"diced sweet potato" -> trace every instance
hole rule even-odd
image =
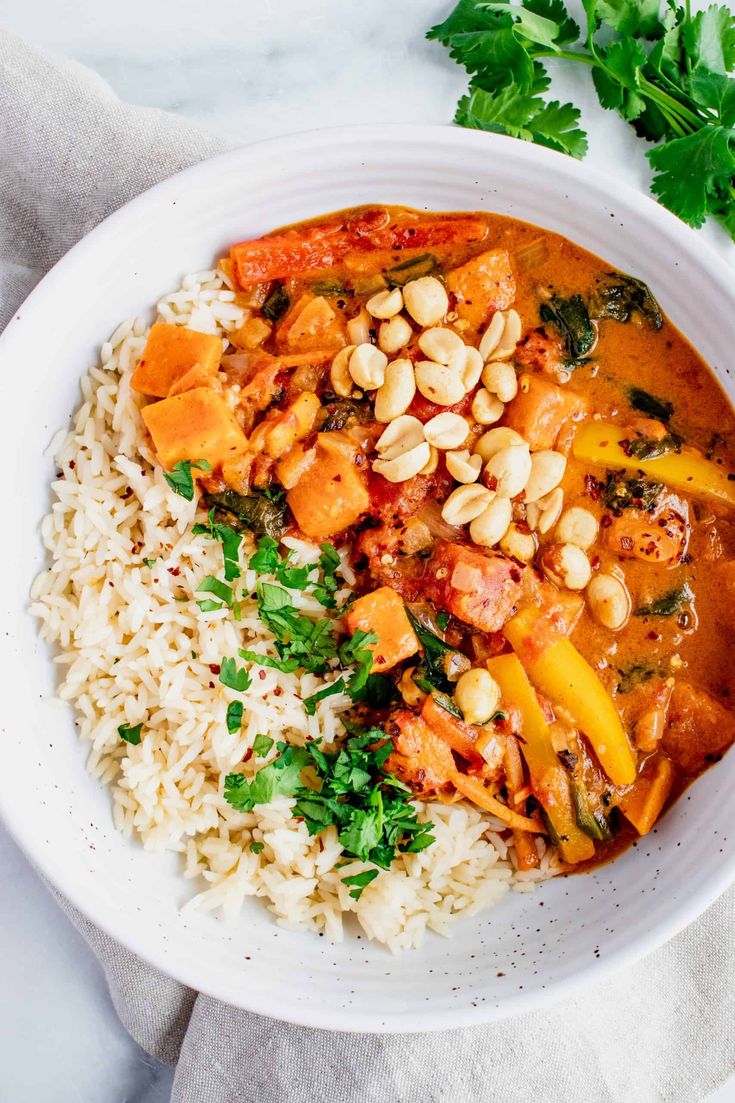
[[[670,494],[654,512],[630,508],[625,510],[619,517],[613,517],[608,527],[604,529],[604,540],[609,549],[624,558],[636,558],[659,566],[674,565],[679,562],[686,551],[689,537],[688,508],[685,502]]]
[[[186,459],[205,459],[214,469],[219,467],[247,448],[247,439],[222,396],[207,388],[198,388],[146,406],[141,410],[143,419],[150,433],[160,461],[166,469],[171,469],[176,462]]]
[[[373,673],[385,672],[417,652],[419,644],[405,611],[403,601],[391,587],[384,586],[357,599],[350,607],[344,617],[348,631],[353,635],[357,629],[377,634],[377,643],[368,645],[373,654]]]
[[[487,633],[498,631],[513,613],[523,591],[522,572],[514,562],[500,555],[487,555],[462,545],[439,540],[426,567],[425,581],[427,596],[442,608],[481,631]]]
[[[144,350],[131,380],[133,389],[150,396],[164,398],[168,396],[173,385],[196,365],[205,376],[213,378],[217,374],[222,354],[222,341],[220,337],[165,323],[156,323],[152,327]]]
[[[527,440],[532,451],[554,449],[561,430],[573,420],[579,419],[587,410],[586,400],[578,394],[538,376],[526,373],[520,376],[517,396],[506,407],[503,423],[516,431]]]
[[[456,297],[456,310],[460,317],[470,322],[473,327],[479,329],[494,311],[507,309],[514,301],[516,289],[508,252],[504,249],[495,249],[480,254],[461,266],[449,272],[447,276],[447,289]]]
[[[256,451],[264,450],[273,460],[282,457],[295,443],[304,439],[312,430],[317,414],[321,407],[319,399],[314,392],[304,391],[297,395],[286,409],[280,411],[273,417],[260,423],[252,434],[249,443],[251,450]]]
[[[339,431],[319,434],[314,462],[307,466],[303,474],[287,494],[288,503],[299,526],[305,535],[317,539],[326,539],[353,524],[368,510],[370,502],[364,475],[357,463],[358,449],[351,439]]]
[[[387,761],[386,770],[392,773],[418,793],[428,795],[435,793],[454,781],[457,771],[450,747],[432,731],[423,719],[412,712],[405,710],[394,714],[385,730],[393,740],[394,750]]]
[[[437,703],[430,693],[424,701],[422,708],[422,717],[434,734],[444,741],[451,749],[473,764],[482,763],[482,758],[476,747],[477,736],[481,733],[481,729],[473,727],[454,717]]]
[[[514,353],[514,358],[517,363],[524,367],[550,374],[562,370],[568,355],[563,343],[560,339],[547,334],[544,329],[533,329],[519,342]]]
[[[301,296],[288,313],[279,327],[276,337],[279,347],[289,351],[304,352],[314,350],[337,349],[346,344],[344,329],[335,312],[325,297],[307,293]]]
[[[672,787],[674,772],[671,760],[663,754],[658,754],[647,761],[641,773],[633,784],[619,801],[619,806],[624,815],[642,836],[649,832],[658,818],[668,797]]]
[[[714,697],[704,690],[685,683],[676,683],[669,710],[668,721],[661,744],[662,748],[686,775],[695,776],[722,756],[735,740],[735,713],[723,705]]]
[[[173,396],[198,387],[209,387],[215,377],[198,363],[175,380],[170,389],[167,397],[173,397]]]

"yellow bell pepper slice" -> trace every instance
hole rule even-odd
[[[573,442],[573,456],[580,462],[612,469],[623,469],[633,472],[640,472],[682,493],[723,503],[735,508],[735,474],[708,460],[696,450],[685,447],[680,453],[671,452],[652,459],[642,460],[627,455],[620,443],[630,438],[630,429],[609,423],[591,421],[579,428]]]
[[[571,798],[569,779],[554,750],[550,731],[533,688],[516,654],[507,654],[488,660],[487,668],[500,687],[502,701],[518,710],[521,721],[521,750],[528,766],[533,790],[559,840],[559,848],[564,861],[572,865],[589,859],[595,854],[594,842],[578,826]]]
[[[629,785],[636,778],[636,761],[615,705],[593,669],[568,639],[544,640],[536,629],[537,624],[543,629],[543,620],[536,609],[523,609],[505,625],[504,634],[519,657],[532,683],[543,693],[570,713],[579,729],[588,737],[603,769],[615,785]]]

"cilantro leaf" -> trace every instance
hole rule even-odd
[[[243,713],[243,703],[240,701],[233,701],[228,704],[226,715],[226,723],[227,729],[230,734],[234,734],[240,731]]]
[[[700,11],[682,24],[682,41],[689,55],[697,58],[699,63],[711,72],[726,75],[735,67],[735,16],[726,6],[712,5],[704,11]]]
[[[258,539],[256,547],[256,552],[251,556],[248,564],[249,568],[259,573],[274,574],[279,562],[278,543],[275,539],[267,535],[263,535]]]
[[[257,855],[261,853],[264,848],[265,844],[261,841],[252,841],[249,848],[251,852]]]
[[[359,899],[365,887],[373,881],[379,874],[379,869],[370,869],[358,874],[342,878],[344,884],[348,885],[355,886],[349,893],[350,897],[355,899]]]
[[[230,774],[226,776],[224,784],[224,796],[228,803],[237,811],[251,811],[255,805],[271,803],[276,796],[293,797],[301,785],[301,772],[311,760],[307,752],[302,748],[287,745],[276,759],[259,770],[251,781],[241,774]]]
[[[595,13],[599,21],[612,28],[623,36],[633,38],[650,38],[657,37],[656,33],[659,27],[660,0],[596,0]]]
[[[200,459],[198,460],[184,460],[177,462],[169,472],[164,472],[164,477],[170,488],[188,501],[192,501],[194,494],[194,484],[191,472],[193,468],[207,472],[211,472],[212,468],[208,461]]]
[[[221,684],[238,692],[243,692],[249,688],[251,681],[249,674],[245,669],[237,667],[235,658],[224,657],[221,662],[220,669],[219,680]]]
[[[731,144],[735,133],[732,129],[720,126],[710,125],[693,134],[670,141],[649,152],[648,157],[655,173],[652,185],[653,192],[668,208],[695,227],[703,225],[708,213],[711,198],[716,197],[719,190],[728,188],[735,171],[735,162]]]
[[[534,142],[579,158],[585,155],[587,148],[586,134],[578,127],[580,112],[570,104],[547,103],[531,92],[525,92],[515,82],[494,93],[475,86],[470,95],[460,99],[454,121],[466,127],[500,133]]]
[[[240,577],[239,556],[239,550],[243,535],[225,523],[215,521],[215,509],[211,508],[208,515],[208,523],[198,523],[194,525],[192,530],[195,535],[205,535],[222,543],[225,572],[225,581],[232,581]]]
[[[121,739],[132,745],[139,745],[141,741],[141,734],[143,725],[142,722],[134,726],[123,724],[118,727],[118,733]]]
[[[326,686],[303,700],[304,708],[308,715],[314,715],[316,711],[316,705],[322,700],[343,691],[347,688],[344,677],[340,677],[333,683]]]
[[[271,737],[260,733],[255,736],[252,747],[253,753],[258,757],[265,757],[271,749],[275,741]]]
[[[205,577],[196,589],[195,593],[210,593],[227,607],[231,607],[233,602],[233,588],[211,575]],[[200,605],[209,603],[202,602]]]

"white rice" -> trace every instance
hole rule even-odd
[[[203,577],[223,569],[220,544],[191,532],[197,505],[171,492],[145,440],[139,408],[143,400],[130,389],[130,377],[147,338],[147,319],[124,321],[101,349],[100,363],[81,379],[82,401],[72,429],[55,454],[62,476],[53,483],[55,501],[41,528],[52,563],[34,582],[32,611],[64,674],[58,696],[76,707],[79,735],[90,744],[88,767],[93,776],[111,786],[115,826],[126,836],[139,838],[146,849],[180,851],[185,875],[201,890],[184,906],[236,917],[246,896],[261,896],[282,926],[323,931],[334,940],[342,938],[344,914],[354,912],[366,935],[396,950],[418,946],[427,928],[446,935],[452,921],[495,904],[511,887],[521,891],[559,870],[554,853],[538,841],[542,868],[529,874],[516,872],[504,825],[466,804],[419,803],[419,818],[433,820],[436,842],[421,853],[401,855],[354,900],[341,879],[369,867],[357,861],[336,869],[342,851],[333,828],[314,838],[291,815],[291,801],[282,797],[247,814],[235,812],[222,796],[224,776],[240,766],[257,733],[277,734],[299,745],[308,737],[332,742],[342,734],[340,716],[352,703],[344,694],[321,701],[316,716],[307,717],[301,699],[325,683],[321,677],[254,668],[240,732],[229,734],[224,720],[228,702],[240,696],[221,685],[210,667],[244,647],[267,652],[273,639],[258,619],[256,602],[245,601],[239,625],[226,613],[202,614],[191,595]],[[185,277],[181,289],[158,302],[157,319],[223,335],[242,323],[244,315],[220,272],[206,271]],[[118,726],[144,723],[138,747],[120,740]],[[318,550],[293,539],[294,564],[315,560]],[[295,603],[316,614],[320,609],[307,594],[295,594]],[[254,591],[254,573],[244,570],[245,586]],[[244,564],[253,547],[246,539],[241,550]],[[251,841],[265,844],[258,855],[249,850]],[[347,587],[353,576],[345,564],[342,575]]]

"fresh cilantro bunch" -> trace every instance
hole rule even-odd
[[[735,82],[729,74],[735,65],[735,18],[726,6],[714,5],[692,15],[689,3],[655,0],[582,0],[587,24],[583,38],[561,0],[524,0],[517,6],[505,0],[461,0],[447,19],[429,31],[427,37],[439,40],[471,75],[469,92],[458,104],[455,120],[460,125],[511,135],[581,158],[587,151],[587,137],[579,125],[580,112],[575,106],[543,99],[550,83],[543,61],[554,58],[588,66],[602,107],[617,111],[643,139],[658,143],[647,155],[654,171],[652,190],[661,202],[690,225],[700,227],[709,215],[717,218],[735,240]]]

